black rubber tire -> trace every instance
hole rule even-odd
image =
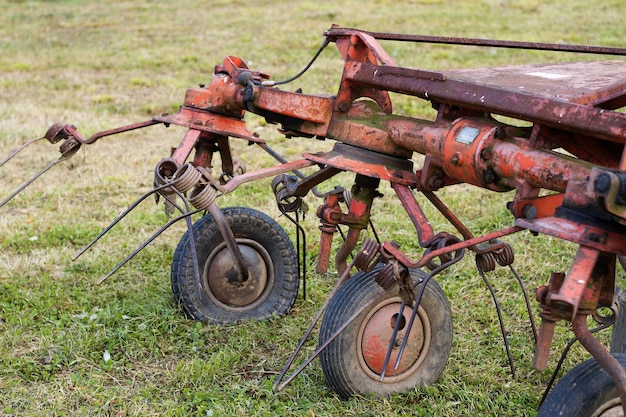
[[[367,273],[359,272],[342,285],[329,305],[321,323],[319,342],[320,346],[366,302],[370,305],[332,342],[320,353],[320,362],[327,381],[334,391],[344,398],[356,395],[368,395],[383,396],[398,392],[403,392],[436,381],[447,364],[452,345],[452,317],[449,303],[439,285],[431,279],[425,289],[411,333],[411,338],[416,344],[407,344],[401,365],[397,371],[391,371],[395,365],[394,354],[387,368],[387,374],[382,382],[379,378],[393,327],[392,318],[398,314],[401,301],[396,284],[386,291],[374,280],[379,268]],[[410,272],[415,283],[426,275],[423,271],[415,269]],[[403,313],[407,323],[413,310],[407,306]],[[403,332],[399,332],[396,340],[402,340]]]
[[[563,377],[549,394],[539,409],[538,417],[558,416],[577,417],[584,417],[623,416],[621,408],[621,401],[617,392],[616,385],[606,371],[593,359],[589,359],[574,368]],[[621,366],[626,368],[626,354],[614,354]]]
[[[196,284],[191,250],[188,237],[188,232],[183,235],[174,253],[171,269],[171,284],[174,297],[188,316],[194,320],[216,324],[227,325],[249,320],[262,320],[286,314],[292,306],[297,296],[299,284],[296,253],[288,236],[277,222],[265,214],[253,209],[241,207],[232,207],[221,210],[233,233],[244,256],[250,261],[252,272],[242,288],[229,280],[229,271],[236,271],[232,266],[232,258],[227,248],[213,216],[209,214],[203,217],[194,224],[193,231],[201,280],[201,289]]]

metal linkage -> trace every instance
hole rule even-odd
[[[413,297],[414,301],[407,302],[403,296],[399,310],[398,317],[402,317],[404,308],[408,304],[412,306],[412,311],[409,321],[404,329],[405,333],[399,348],[395,364],[393,370],[396,370],[399,366],[411,332],[426,286],[434,276],[461,260],[464,256],[464,250],[452,252],[447,252],[448,256],[444,256],[444,259],[449,259],[435,268],[420,282],[414,283],[411,289],[412,293],[419,286],[418,294]],[[379,380],[383,382],[390,358],[396,342],[396,339],[399,329],[400,320],[397,320],[390,338],[389,343]],[[394,277],[401,280],[402,270],[406,268],[404,265],[400,266],[399,260],[394,260]]]
[[[99,285],[112,275],[173,224],[183,219],[186,221],[193,256],[194,272],[198,286],[200,285],[199,268],[197,263],[191,216],[201,211],[208,210],[212,212],[217,219],[221,213],[214,203],[218,195],[217,187],[222,187],[210,176],[210,172],[201,167],[196,168],[189,164],[178,166],[172,159],[168,158],[159,162],[155,169],[155,187],[141,196],[97,235],[94,239],[82,248],[73,258],[74,261],[90,248],[142,202],[152,195],[165,197],[166,212],[171,215],[176,208],[182,214],[168,221],[168,222],[139,246],[129,255],[98,281]],[[229,239],[225,237],[228,246],[236,255],[239,251],[233,236]],[[239,265],[243,282],[247,270],[244,265]],[[226,226],[219,228],[228,238],[230,229]],[[176,204],[176,196],[184,202],[184,209]],[[185,194],[191,191],[189,199]],[[192,205],[196,210],[190,210]],[[225,222],[218,222],[219,226]],[[240,255],[237,259],[243,259]]]
[[[568,341],[561,354],[556,366],[540,400],[538,409],[543,404],[556,380],[564,362],[570,350],[578,340],[578,337],[573,337]],[[617,314],[617,306],[615,303],[611,308],[611,315],[603,317],[599,320],[596,319],[598,316],[594,314],[593,317],[600,324],[589,331],[590,335],[599,331],[604,330],[614,325]]]
[[[273,387],[274,391],[281,391],[294,379],[335,339],[336,339],[347,326],[358,317],[358,315],[368,307],[367,302],[353,314],[333,335],[320,346],[295,370],[293,374],[286,379],[284,379],[287,372],[295,360],[298,354],[310,336],[319,320],[328,306],[330,302],[337,292],[340,286],[350,278],[350,271],[355,264],[355,260],[360,256],[358,254],[350,265],[341,275],[308,326],[294,351],[284,366],[283,369],[275,381]]]
[[[325,32],[325,35],[331,38],[340,35],[344,35],[358,32],[367,34],[378,40],[386,40],[410,42],[474,46],[491,47],[515,49],[537,50],[561,52],[569,52],[595,54],[626,56],[626,48],[608,47],[581,45],[528,42],[471,38],[420,35],[388,33],[365,31],[347,28],[334,27]]]
[[[51,143],[55,144],[63,140],[63,142],[60,146],[59,151],[61,155],[59,158],[50,162],[41,170],[21,185],[12,193],[0,203],[0,208],[10,201],[22,191],[45,173],[55,166],[67,160],[77,153],[80,148],[81,143],[65,132],[60,124],[53,124],[42,138],[38,138],[30,140],[11,153],[4,159],[0,163],[0,168],[10,160],[29,146],[41,140],[46,139]]]
[[[514,252],[512,246],[507,243],[502,243],[485,252],[480,253],[476,253],[475,259],[477,270],[481,278],[487,287],[493,300],[497,315],[503,342],[512,376],[515,377],[515,367],[508,340],[501,307],[494,289],[491,283],[485,273],[494,270],[498,264],[503,267],[508,266],[515,277],[522,292],[526,307],[531,329],[535,343],[537,339],[537,332],[533,315],[533,311],[530,305],[530,301],[527,290],[520,276],[512,265],[514,258]],[[494,244],[499,242],[493,242]]]

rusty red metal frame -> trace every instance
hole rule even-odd
[[[626,60],[611,60],[436,71],[399,67],[377,41],[386,40],[529,49],[626,56],[626,49],[378,33],[335,27],[325,32],[325,43],[334,43],[345,62],[337,94],[310,95],[279,90],[268,74],[250,70],[242,59],[230,56],[216,67],[210,86],[189,89],[178,113],[95,134],[85,140],[72,125],[53,125],[46,137],[53,143],[64,139],[69,152],[104,137],[157,124],[178,125],[189,129],[168,161],[173,165],[163,175],[173,177],[195,149],[194,164],[220,193],[229,193],[244,183],[318,165],[319,173],[301,178],[292,195],[302,197],[318,184],[345,170],[356,174],[355,194],[345,214],[339,205],[342,195],[329,193],[317,211],[322,226],[318,271],[327,269],[333,235],[339,225],[349,226],[348,236],[334,262],[342,276],[349,269],[346,259],[367,223],[380,180],[389,182],[416,229],[418,243],[426,251],[416,261],[388,241],[382,245],[381,253],[407,267],[423,267],[439,257],[442,261],[467,248],[481,254],[502,248],[499,238],[525,229],[563,239],[580,246],[568,274],[552,273],[548,285],[538,291],[537,298],[543,309],[535,363],[540,368],[546,361],[554,326],[559,319],[573,322],[576,336],[615,380],[626,409],[626,372],[612,361],[587,330],[584,319],[596,309],[609,304],[614,292],[616,259],[626,254],[626,114],[616,110],[626,105]],[[516,225],[477,238],[434,193],[438,189],[463,182],[496,192],[516,190],[510,209]],[[253,112],[278,125],[285,136],[336,140],[331,152],[305,153],[300,160],[288,162],[275,155],[262,138],[246,130],[244,113]],[[236,171],[229,144],[231,136],[259,146],[280,161],[279,165],[246,173]],[[428,100],[438,112],[434,121],[394,115],[391,92]],[[464,241],[434,232],[414,194],[422,193],[462,235]],[[225,177],[211,178],[212,156],[219,152]],[[531,127],[520,127],[500,122],[500,115],[529,123]],[[416,169],[410,159],[415,152],[425,157],[423,165]]]

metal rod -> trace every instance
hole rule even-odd
[[[266,143],[258,143],[259,148],[260,147],[276,160],[282,164],[290,162],[277,152]],[[292,171],[298,178],[303,179],[307,178],[305,174],[301,170],[296,169]],[[316,197],[323,198],[323,194],[316,188],[318,187],[313,187],[312,190],[313,193]]]
[[[193,234],[193,223],[190,216],[186,216],[185,219],[188,231],[187,233],[191,252],[194,275],[198,289],[198,291],[202,291],[202,284],[200,276],[198,259],[197,258],[197,253],[195,243],[195,238]],[[188,201],[182,193],[174,188],[173,188],[185,205],[185,212],[190,212],[190,206]],[[174,203],[172,203],[182,214],[184,212]]]
[[[375,301],[376,297],[374,296],[369,299],[350,316],[339,328],[300,365],[293,374],[278,387],[277,391],[281,391],[287,385],[298,375],[302,372],[303,369],[307,366],[331,343],[364,311]]]
[[[415,305],[407,326],[407,330],[399,348],[398,355],[394,367],[394,371],[398,368],[404,351],[408,342],[408,338],[420,305],[426,286],[434,276],[462,259],[464,255],[464,251],[462,250],[457,252],[454,258],[432,270],[425,279],[413,285],[414,290],[416,286],[421,285],[418,294],[415,299]]]
[[[585,348],[611,377],[616,385],[617,392],[620,398],[624,415],[626,415],[626,371],[619,362],[591,333],[587,327],[586,322],[587,315],[578,314],[572,322],[574,333],[580,342]]]
[[[61,162],[65,161],[66,157],[62,155],[60,158],[54,161],[50,162],[47,166],[34,176],[30,179],[24,183],[15,191],[8,197],[0,203],[0,207],[2,207],[28,186],[32,183],[38,178],[50,169]]]
[[[186,213],[171,220],[162,227],[121,262],[117,265],[108,273],[100,279],[97,283],[98,286],[107,279],[123,266],[126,263],[136,255],[168,228],[175,223],[180,220],[186,217],[190,216],[203,210],[204,209],[199,209],[191,212]]]
[[[515,377],[515,368],[511,353],[509,344],[508,340],[506,336],[506,331],[503,319],[502,314],[501,308],[494,289],[490,282],[485,275],[483,270],[478,267],[477,269],[483,281],[487,287],[490,293],[493,300],[495,306],[500,328],[502,337],[504,343],[507,356],[512,376]]]
[[[125,210],[111,223],[106,227],[90,242],[81,249],[72,259],[73,262],[91,247],[102,237],[107,233],[128,214],[134,209],[143,201],[148,197],[153,194],[165,188],[171,187],[173,185],[171,183],[167,183],[160,186],[154,188],[148,192],[143,195],[132,204]],[[178,191],[173,187],[171,188],[176,191]]]
[[[8,155],[5,159],[0,162],[0,167],[1,167],[7,162],[19,153],[28,146],[40,140],[45,139],[45,137],[41,137],[41,138],[32,139],[28,141],[22,145],[17,149]]]
[[[237,271],[239,282],[245,282],[248,278],[248,267],[233,233],[221,210],[214,201],[207,207],[208,212],[212,215],[226,245],[232,255],[237,268]]]
[[[570,339],[563,351],[549,381],[545,389],[539,404],[539,408],[543,404],[549,393],[567,356],[571,348],[578,340],[575,336],[574,338]],[[602,324],[595,328],[590,330],[590,333],[594,333],[598,331],[603,330],[611,326],[610,322],[609,323]]]
[[[522,291],[526,306],[533,335],[535,343],[536,345],[537,337],[537,330],[536,325],[532,311],[533,311],[530,303],[530,299],[526,288],[521,277],[512,265],[508,265],[514,275],[519,284]]]
[[[505,48],[514,49],[523,49],[538,50],[560,52],[568,52],[626,56],[626,48],[581,45],[569,44],[561,44],[499,40],[472,38],[466,38],[435,36],[403,34],[372,32],[349,28],[332,28],[325,32],[325,36],[349,35],[358,32],[364,33],[373,37],[379,40],[385,40],[411,42],[441,44]]]
[[[404,309],[406,305],[405,301],[402,300],[397,316],[392,333],[390,337],[389,343],[388,347],[380,374],[379,381],[381,381],[385,378],[386,371],[394,346],[396,343],[395,339],[399,330],[400,324],[402,322],[401,317],[403,317]],[[401,354],[399,354],[396,360],[396,367],[393,369],[397,369],[401,355]],[[406,333],[405,332],[405,337],[410,333],[411,327],[410,325]]]
[[[304,301],[306,298],[306,233],[304,229],[299,222],[298,212],[296,211],[295,215],[295,219],[282,209],[282,205],[279,204],[278,207],[281,212],[289,221],[295,225],[296,229],[296,245],[298,264],[298,271],[302,273],[303,288],[303,292],[302,294]]]
[[[133,124],[117,128],[95,133],[90,138],[84,139],[76,129],[76,128],[70,125],[66,125],[64,128],[68,134],[76,139],[79,143],[84,144],[93,144],[99,139],[103,137],[109,136],[134,130],[162,123],[164,123],[160,121],[152,119],[146,121]]]
[[[353,260],[349,268],[347,268],[339,278],[319,309],[302,337],[296,348],[284,366],[283,369],[276,380],[273,386],[273,390],[281,391],[288,382],[278,386],[284,377],[286,373],[293,363],[297,355],[312,332],[316,324],[319,320],[330,302],[342,284],[350,278],[349,273],[353,266],[354,262]],[[300,372],[295,373],[287,380],[290,381],[301,372],[300,368]]]

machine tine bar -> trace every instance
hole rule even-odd
[[[354,264],[354,260],[340,277],[317,312],[301,339],[299,343],[280,373],[273,386],[273,390],[277,390],[277,387],[284,377],[286,373],[293,363],[297,355],[312,332],[316,324],[319,320],[337,291],[342,284],[349,279],[349,273]],[[282,390],[286,384],[286,383],[278,387],[278,391]],[[290,380],[292,380],[295,375]]]
[[[407,330],[403,339],[400,346],[394,367],[394,372],[399,367],[402,357],[404,351],[416,316],[423,295],[424,289],[432,276],[434,276],[431,274],[424,280],[417,297],[416,296],[415,305],[409,321],[407,326]],[[386,369],[386,364],[383,371],[383,373]],[[389,349],[388,354],[392,353]]]
[[[401,318],[403,315],[404,309],[406,305],[404,299],[401,303],[394,326],[392,334],[390,338],[389,344],[383,364],[381,372],[379,379],[381,382],[384,378],[386,373],[386,369],[389,363],[392,352],[396,342],[396,337],[399,330],[400,324],[402,322]],[[396,367],[399,362],[399,356],[396,365]],[[410,332],[410,328],[409,328],[406,335]],[[403,338],[403,342],[406,337]]]
[[[172,225],[180,220],[193,215],[203,210],[204,209],[198,209],[191,212],[185,213],[173,219],[168,222],[129,255],[121,262],[117,265],[108,273],[104,276],[98,280],[97,285],[100,285],[102,283],[116,272],[130,260],[135,256],[149,244]]]
[[[72,259],[73,262],[77,259],[97,242],[101,238],[107,233],[128,214],[133,210],[143,201],[148,197],[153,194],[165,188],[171,187],[171,183],[167,183],[160,186],[154,188],[140,197],[112,222],[106,227],[90,242],[81,249]]]
[[[414,287],[421,284],[418,294],[415,299],[415,304],[409,321],[407,325],[405,334],[401,343],[396,361],[394,365],[394,371],[398,368],[410,334],[416,316],[419,309],[419,307],[426,286],[432,278],[440,272],[444,270],[460,260],[464,257],[464,250],[455,252],[455,257],[433,269],[423,281],[416,283]],[[386,366],[382,369],[384,374]]]
[[[276,390],[280,392],[296,377],[301,373],[306,366],[307,366],[329,345],[367,308],[374,302],[376,297],[371,297],[371,301],[365,303],[355,311],[353,313],[329,338],[325,341],[295,370],[293,374],[282,383]]]
[[[64,161],[67,158],[63,156],[58,159],[49,163],[47,166],[24,183],[8,197],[0,203],[0,208],[2,207],[11,200],[17,195],[42,175],[56,165]]]
[[[32,144],[38,141],[45,139],[45,137],[41,137],[39,138],[33,139],[28,141],[17,149],[9,154],[4,160],[0,161],[0,167],[1,167],[7,162],[27,147]]]
[[[497,315],[502,337],[506,352],[512,377],[515,377],[515,367],[511,353],[511,351],[507,336],[506,335],[506,330],[503,318],[501,307],[494,289],[487,277],[482,269],[478,268],[479,275],[487,287],[490,293],[493,300]]]

